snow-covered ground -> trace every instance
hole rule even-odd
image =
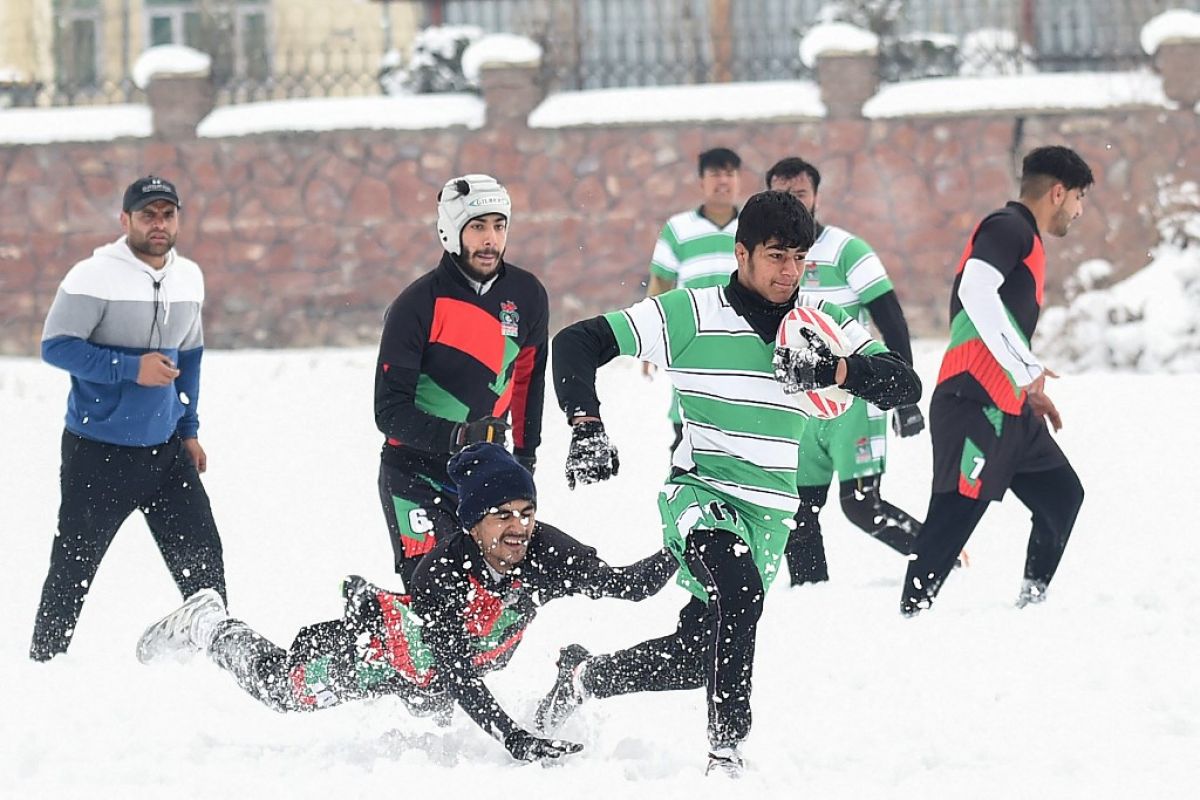
[[[305,715],[279,716],[245,697],[230,678],[206,662],[149,669],[135,663],[132,647],[144,626],[179,601],[142,521],[135,517],[119,534],[95,583],[70,655],[43,666],[26,661],[29,632],[55,524],[59,435],[68,379],[34,359],[0,359],[0,449],[5,465],[0,494],[5,545],[0,577],[0,671],[6,691],[0,723],[0,797],[190,798],[274,794],[281,797],[513,795],[564,798],[788,797],[1191,798],[1200,780],[1200,581],[1193,481],[1200,431],[1193,422],[1200,375],[1067,374],[1051,387],[1066,422],[1060,437],[1089,494],[1048,603],[1021,611],[1014,609],[1028,525],[1022,506],[1011,500],[992,510],[970,544],[973,567],[952,577],[933,612],[911,621],[898,617],[902,560],[848,525],[835,506],[824,513],[832,583],[792,592],[781,582],[770,593],[759,636],[752,737],[745,748],[752,769],[741,783],[714,787],[701,777],[706,748],[703,697],[699,691],[618,698],[586,705],[563,733],[587,743],[584,752],[554,769],[518,765],[459,712],[449,730],[412,718],[391,698]],[[340,576],[353,571],[386,583],[391,555],[374,485],[379,439],[370,418],[373,353],[365,349],[279,352],[212,352],[206,360],[201,433],[211,461],[206,481],[224,538],[232,610],[284,646],[300,625],[340,614]],[[645,381],[630,361],[601,371],[606,420],[622,456],[622,473],[608,484],[568,492],[561,474],[567,427],[549,406],[539,472],[540,515],[594,544],[615,563],[632,561],[659,546],[655,493],[666,470],[666,383]],[[667,632],[686,596],[674,586],[643,604],[569,599],[550,605],[535,622],[509,669],[488,679],[502,703],[522,720],[553,679],[556,648],[574,640],[601,651]],[[893,443],[885,496],[923,516],[931,464],[927,435]],[[937,367],[939,343],[919,343],[918,364],[928,386]],[[1128,409],[1150,408],[1149,421]]]

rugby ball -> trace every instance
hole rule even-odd
[[[835,355],[845,357],[852,355],[852,350],[839,324],[827,314],[812,306],[802,306],[791,309],[783,319],[777,333],[776,348],[805,349],[808,341],[801,331],[808,329],[826,343]],[[849,409],[855,397],[840,387],[831,386],[819,390],[803,391],[787,396],[808,417],[825,420],[836,418]]]

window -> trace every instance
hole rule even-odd
[[[98,0],[56,0],[54,21],[56,82],[61,86],[73,89],[98,87],[102,73],[100,65],[101,50],[102,12]]]
[[[268,0],[229,0],[219,3],[203,0],[145,0],[146,40],[149,45],[182,44],[208,53],[212,59],[212,76],[217,85],[224,85],[234,78],[247,77],[261,79],[268,77],[270,70],[268,22]]]

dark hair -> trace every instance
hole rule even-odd
[[[798,157],[793,156],[781,159],[768,169],[765,176],[767,189],[771,189],[771,182],[777,178],[788,180],[792,179],[802,174],[807,174],[811,182],[814,194],[818,191],[821,178],[820,174],[815,166]]]
[[[1073,150],[1064,146],[1043,146],[1030,151],[1023,159],[1020,193],[1022,197],[1032,197],[1041,196],[1054,183],[1060,183],[1067,189],[1085,189],[1094,183],[1094,176],[1088,164]]]
[[[764,191],[751,196],[738,214],[738,229],[734,240],[752,253],[756,247],[774,239],[783,247],[808,250],[815,240],[814,221],[805,205],[788,192]]]
[[[698,164],[698,174],[703,175],[706,169],[740,169],[742,163],[740,157],[732,150],[722,147],[716,147],[703,152],[699,155]]]

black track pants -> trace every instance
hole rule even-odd
[[[708,733],[712,747],[735,745],[748,735],[751,724],[750,698],[757,623],[762,611],[763,593],[760,575],[748,551],[739,538],[726,531],[696,531],[688,537],[686,560],[693,575],[704,583],[710,595],[707,604],[694,597],[680,612],[676,633],[639,644],[628,649],[589,660],[583,676],[584,685],[594,697],[605,697],[642,691],[660,691],[706,687],[709,713]]]
[[[1070,464],[1049,470],[1015,474],[1008,487],[1033,514],[1024,573],[1024,578],[1049,584],[1059,565],[1083,500],[1084,492],[1078,477]],[[901,610],[905,613],[914,613],[930,605],[953,567],[956,559],[986,511],[988,503],[951,492],[932,494],[928,515],[914,545],[914,557],[909,564],[902,593]]]
[[[58,528],[34,626],[30,655],[34,660],[46,660],[67,650],[86,597],[105,554],[121,524],[136,510],[141,510],[172,577],[185,598],[202,588],[213,587],[225,598],[225,586],[222,547],[206,493],[194,465],[177,436],[162,445],[150,447],[126,447],[93,441],[65,431],[62,438],[61,497]]]

